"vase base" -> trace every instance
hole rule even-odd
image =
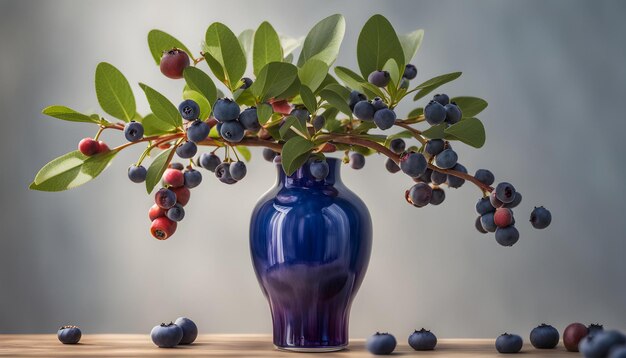
[[[280,347],[275,345],[275,348],[279,350],[291,352],[308,353],[320,353],[340,351],[346,349],[347,345],[340,346],[320,347]]]

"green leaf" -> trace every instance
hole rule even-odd
[[[350,93],[351,91],[345,87],[337,83],[333,83],[335,84],[330,84],[323,88],[326,90],[329,90],[334,92],[338,94],[340,97],[346,101],[346,103],[348,102]]]
[[[148,33],[148,43],[151,54],[157,65],[159,64],[162,56],[164,52],[168,51],[174,48],[180,49],[184,51],[193,59],[193,55],[189,49],[181,42],[172,36],[160,30],[154,29]]]
[[[328,72],[329,68],[327,64],[317,59],[311,59],[305,63],[302,67],[298,69],[298,76],[302,85],[309,87],[314,93],[316,91],[325,79]]]
[[[414,96],[414,100],[417,100],[423,97],[442,85],[446,83],[450,82],[461,76],[462,72],[454,72],[435,77],[424,82],[413,89],[412,91],[419,90],[417,94]]]
[[[178,110],[168,99],[158,92],[145,84],[140,83],[140,86],[144,91],[152,112],[162,121],[167,123],[172,126],[177,127],[182,124],[182,119]]]
[[[200,93],[206,98],[210,104],[214,104],[217,99],[217,91],[216,87],[214,83],[208,75],[203,71],[195,67],[189,66],[183,71],[183,75],[187,84],[191,89]]]
[[[480,120],[476,118],[466,118],[444,130],[445,134],[463,142],[473,147],[478,148],[482,147],[484,144],[486,139],[484,126]]]
[[[377,127],[375,123],[372,121],[362,121],[359,126],[354,129],[354,133],[358,134],[367,133],[369,130]]]
[[[252,53],[254,33],[254,30],[250,29],[245,29],[247,30],[242,31],[238,37],[238,40],[243,50],[246,55],[246,59],[249,60],[251,59]]]
[[[283,49],[278,35],[273,27],[266,21],[261,24],[254,34],[253,61],[253,70],[255,75],[258,75],[263,67],[270,62],[283,62]]]
[[[272,106],[266,103],[262,103],[257,106],[257,114],[259,121],[260,124],[263,125],[270,119],[273,113],[273,109]]]
[[[291,64],[280,62],[272,62],[263,67],[250,88],[251,92],[261,101],[277,96],[289,88],[297,77],[297,68]]]
[[[190,89],[183,92],[183,100],[190,99],[196,102],[200,108],[200,112],[199,119],[201,120],[205,120],[210,117],[211,109],[211,105],[205,97],[200,93],[196,91]]]
[[[391,84],[386,87],[390,90],[395,90],[396,86],[399,82],[402,74],[398,69],[398,65],[394,59],[390,58],[385,64],[382,69],[390,73]]]
[[[406,64],[410,63],[411,61],[418,51],[421,45],[423,39],[424,33],[424,29],[419,29],[410,33],[398,36],[403,50]]]
[[[338,93],[330,89],[325,88],[320,92],[320,96],[327,102],[331,105],[335,107],[340,111],[350,117],[352,116],[352,112],[346,100]]]
[[[420,107],[413,109],[407,116],[407,118],[414,118],[418,117],[422,115],[424,110],[423,109],[422,107]]]
[[[251,159],[251,153],[248,147],[244,146],[235,146],[236,150],[241,154],[246,162],[249,162]]]
[[[284,138],[287,133],[294,127],[298,131],[304,135],[308,134],[307,128],[305,122],[300,120],[294,116],[287,116],[284,123],[280,126],[279,133],[281,138]]]
[[[314,148],[314,144],[310,141],[300,136],[297,136],[290,139],[284,144],[281,155],[282,166],[286,174],[289,175],[293,174],[300,166],[305,163],[311,150]]]
[[[238,89],[233,93],[233,97],[236,103],[240,105],[241,106],[255,106],[256,104],[256,99],[252,93],[249,89]]]
[[[303,102],[303,103],[309,112],[312,113],[316,112],[317,108],[317,100],[315,96],[309,87],[308,87],[304,85],[300,88],[300,96]]]
[[[118,151],[111,151],[88,157],[77,151],[73,151],[55,159],[44,166],[37,174],[33,182],[28,188],[35,190],[56,192],[71,189],[87,182],[97,177],[103,170],[107,168],[113,158],[117,155]]]
[[[146,181],[145,181],[147,193],[150,194],[153,190],[156,185],[161,179],[162,176],[173,156],[175,152],[175,146],[172,146],[170,149],[162,151],[152,162],[147,171]]]
[[[400,72],[403,73],[405,64],[405,58],[402,46],[394,29],[387,19],[381,15],[378,14],[371,17],[364,26],[359,35],[357,46],[357,58],[362,77],[367,78],[371,72],[382,69],[389,59],[394,59]]]
[[[285,57],[288,57],[288,55],[292,55],[293,58],[293,51],[302,45],[302,44],[304,40],[304,36],[299,38],[298,39],[284,36],[278,36],[280,37],[281,45],[283,49],[283,53]],[[290,61],[285,61],[288,62],[292,62]]]
[[[169,123],[162,120],[155,115],[151,113],[140,120],[144,128],[144,136],[162,135],[163,134],[172,133],[176,131],[176,127]]]
[[[226,75],[222,66],[218,61],[207,52],[205,51],[204,54],[204,58],[212,72],[222,83],[226,83]],[[223,96],[218,96],[221,97]],[[205,49],[206,50],[206,46]]]
[[[105,62],[102,62],[97,65],[95,76],[95,86],[97,98],[102,109],[107,113],[114,117],[128,122],[132,120],[136,111],[136,106],[135,99],[130,86],[123,74],[115,67]]]
[[[344,84],[354,90],[359,91],[363,93],[369,98],[379,97],[384,98],[384,93],[377,87],[369,83],[358,74],[347,68],[339,66],[335,67],[335,72],[339,78],[343,81]]]
[[[463,97],[455,97],[451,99],[451,102],[455,102],[459,107],[462,111],[463,118],[469,118],[475,116],[484,110],[488,105],[486,101],[480,98],[474,97],[469,97],[465,96]]]
[[[42,112],[43,114],[59,119],[63,120],[76,122],[95,123],[100,123],[100,119],[96,116],[94,117],[80,113],[70,108],[63,106],[58,105],[54,105],[45,108]]]
[[[231,30],[223,24],[217,22],[210,25],[206,31],[205,40],[205,47],[208,53],[216,62],[220,64],[223,69],[225,76],[226,83],[232,91],[234,87],[244,74],[246,67],[246,59],[245,54],[237,38]]]
[[[446,128],[447,124],[446,123],[442,123],[437,125],[433,126],[426,130],[422,132],[423,133],[421,134],[430,139],[440,139],[444,138],[445,134],[444,131]]]
[[[314,58],[326,63],[329,67],[333,64],[337,57],[341,43],[344,37],[346,24],[343,15],[336,14],[328,17],[320,21],[310,30],[305,39],[303,45],[297,64],[301,68],[308,60]]]

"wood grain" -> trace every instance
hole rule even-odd
[[[306,353],[295,353],[276,350],[271,342],[271,337],[263,335],[201,335],[193,345],[169,349],[160,349],[153,345],[148,335],[128,334],[97,334],[84,336],[78,345],[63,345],[57,340],[56,335],[0,335],[0,356],[15,357],[41,357],[114,356],[119,357],[142,356],[196,356],[219,357],[287,357],[305,356],[311,358],[314,354]],[[503,357],[494,349],[494,339],[440,339],[436,351],[428,352],[415,352],[404,341],[399,345],[393,355],[397,356],[442,357]],[[339,357],[343,358],[360,357],[373,357],[364,349],[364,339],[353,339],[349,345],[349,349],[339,352],[319,354],[323,357]],[[578,354],[566,352],[562,345],[553,350],[537,350],[528,344],[523,347],[524,357],[578,357]]]

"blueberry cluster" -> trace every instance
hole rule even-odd
[[[188,345],[194,342],[198,334],[198,330],[196,324],[191,320],[185,317],[180,317],[174,322],[170,322],[169,324],[163,323],[154,327],[151,331],[151,338],[154,344],[161,348],[172,348],[178,345]]]
[[[444,123],[451,125],[459,122],[462,117],[462,111],[455,102],[450,102],[449,96],[445,94],[436,94],[433,98],[424,108],[424,116],[427,122],[431,125],[438,125]]]
[[[234,100],[227,98],[220,98],[215,104],[213,110],[213,114],[217,122],[217,130],[220,136],[229,142],[234,143],[240,142],[244,137],[246,130],[255,132],[261,129],[258,119],[256,107],[250,107],[241,112],[239,105]]]
[[[390,355],[395,350],[397,343],[395,338],[392,334],[377,332],[366,340],[366,349],[371,353],[375,355]],[[423,328],[415,331],[408,337],[408,344],[416,351],[427,351],[434,350],[437,344],[437,337],[430,331]]]
[[[391,128],[395,123],[397,117],[395,112],[379,97],[375,97],[372,101],[368,101],[365,95],[357,91],[351,91],[349,99],[349,105],[355,117],[363,121],[373,121],[379,129],[384,130]],[[385,70],[372,73],[384,73],[388,74]],[[372,82],[372,75],[370,75],[370,82]]]

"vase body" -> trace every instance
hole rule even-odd
[[[311,176],[307,163],[290,176],[286,176],[281,166],[277,166],[278,178],[275,186],[260,199],[253,212],[250,229],[250,245],[252,261],[257,278],[269,303],[273,322],[273,338],[275,346],[282,349],[301,351],[330,351],[342,349],[348,345],[348,323],[351,304],[363,280],[370,257],[372,241],[372,227],[370,215],[364,203],[340,181],[340,160],[328,158],[330,173],[325,180],[317,181]]]

